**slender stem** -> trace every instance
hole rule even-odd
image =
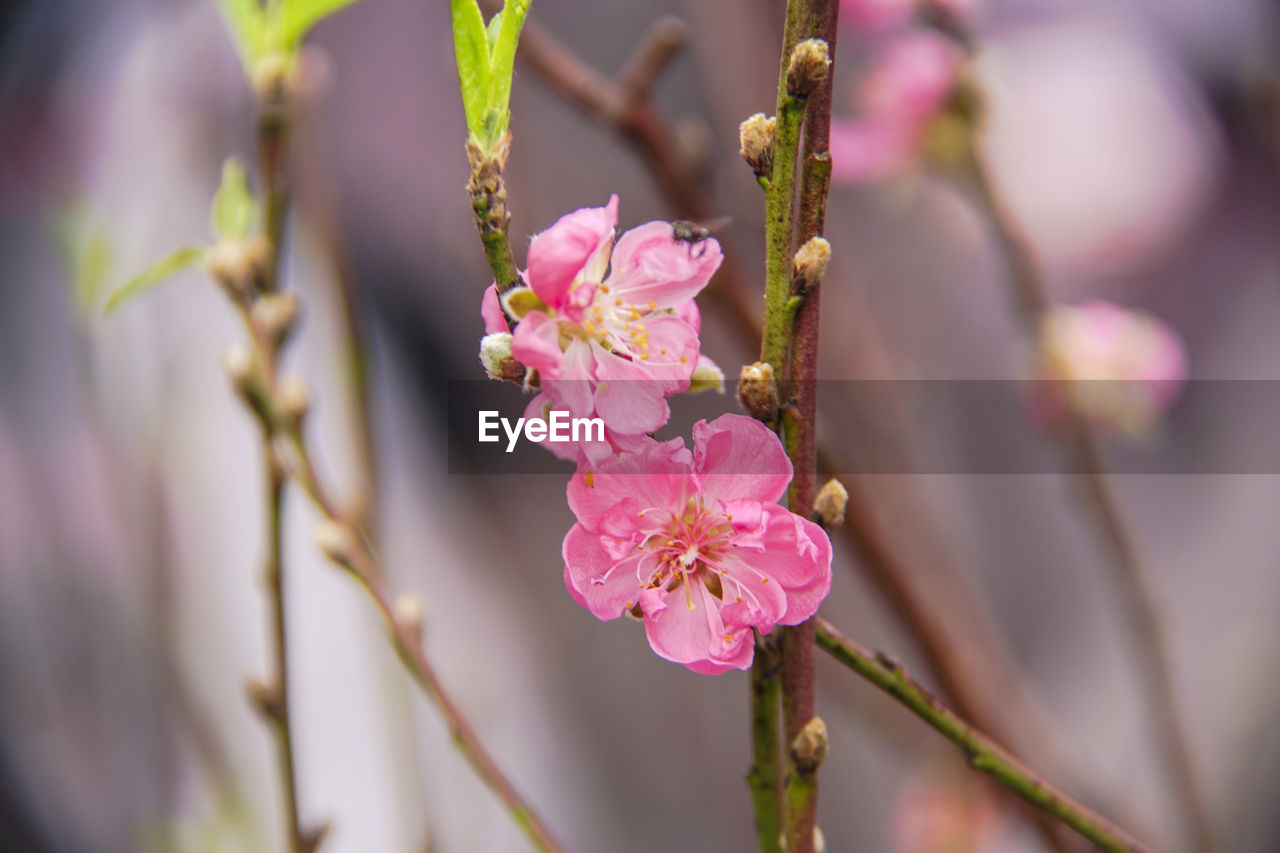
[[[264,291],[276,290],[283,258],[286,221],[290,198],[287,166],[289,131],[288,108],[284,96],[270,98],[260,104],[257,131],[257,146],[265,236],[269,247],[269,255],[262,284]]]
[[[1123,830],[1044,779],[955,713],[905,673],[899,664],[883,655],[866,649],[842,634],[823,618],[818,617],[817,642],[821,648],[890,695],[962,749],[972,767],[986,774],[1031,804],[1049,813],[1104,850],[1133,853],[1143,853],[1150,850]]]
[[[752,764],[746,779],[752,798],[757,841],[761,853],[781,853],[782,819],[780,807],[781,780],[779,721],[781,684],[778,677],[779,653],[776,639],[768,636],[757,636],[755,655],[750,674],[750,706],[752,738]]]
[[[290,720],[290,700],[287,631],[287,616],[283,546],[285,475],[275,458],[272,442],[271,428],[264,426],[263,449],[266,454],[268,525],[268,554],[265,574],[271,598],[273,673],[268,684],[270,692],[270,721],[276,733],[280,771],[290,834],[290,850],[301,853],[312,849],[308,835],[303,829],[299,813],[294,745]]]
[[[268,548],[265,574],[271,601],[271,623],[273,670],[267,681],[267,695],[263,708],[276,735],[281,779],[288,822],[290,849],[294,853],[310,853],[317,845],[321,836],[304,831],[300,816],[289,685],[288,630],[285,584],[286,569],[283,550],[284,498],[285,477],[273,448],[277,427],[273,420],[261,417],[263,464],[265,469]],[[258,146],[261,188],[260,194],[264,212],[264,230],[269,250],[262,277],[263,290],[272,291],[279,287],[286,217],[289,201],[287,172],[288,112],[282,96],[259,103]],[[275,387],[278,367],[277,352],[254,331],[244,315],[259,357],[264,383],[269,392]]]
[[[1207,853],[1220,850],[1182,721],[1158,611],[1144,565],[1112,491],[1092,429],[1082,416],[1068,408],[1059,436],[1073,474],[1109,558],[1113,588],[1130,635],[1149,714],[1153,717],[1161,752],[1198,850]],[[976,135],[971,141],[968,175],[978,204],[989,221],[1007,266],[1010,295],[1028,340],[1037,341],[1050,301],[1031,247],[1016,225],[994,184]]]
[[[385,622],[398,657],[410,675],[436,705],[444,717],[456,747],[467,759],[480,778],[498,797],[535,848],[546,853],[563,853],[563,849],[546,825],[493,760],[458,706],[446,691],[425,655],[420,635],[414,626],[406,624],[396,617],[390,596],[386,590],[379,559],[355,525],[343,516],[317,474],[317,466],[301,428],[288,429],[288,440],[297,459],[294,478],[326,520],[344,530],[351,545],[342,564],[370,596]]]

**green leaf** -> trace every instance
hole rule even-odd
[[[299,45],[311,28],[321,21],[357,1],[355,0],[282,0],[279,10],[277,22],[277,33],[285,49],[291,49]]]
[[[234,158],[230,158],[224,163],[221,182],[212,202],[210,213],[211,228],[216,240],[240,239],[248,235],[257,225],[260,214],[260,205],[249,189],[245,167]]]
[[[266,11],[257,0],[217,0],[227,21],[232,37],[246,69],[249,70],[267,53],[270,39],[271,22]]]
[[[460,85],[469,134],[476,139],[483,138],[484,118],[489,106],[488,102],[490,85],[490,58],[487,35],[483,17],[475,0],[451,0],[453,34]]]
[[[494,141],[506,131],[509,123],[509,102],[517,45],[530,4],[530,0],[506,0],[496,41],[492,44],[490,89],[488,108],[497,112],[497,123]]]
[[[157,285],[166,279],[203,258],[207,251],[200,247],[183,247],[169,254],[148,268],[114,292],[108,299],[104,308],[104,313],[110,313],[123,302]]]
[[[486,28],[486,35],[489,55],[492,63],[492,57],[494,46],[497,41],[503,15],[501,9],[491,18]]]

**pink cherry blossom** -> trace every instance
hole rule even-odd
[[[697,310],[692,299],[705,286],[723,259],[719,243],[711,237],[692,244],[676,240],[670,222],[652,221],[625,232],[614,245],[618,200],[614,195],[605,207],[585,208],[566,215],[531,241],[523,286],[509,291],[499,300],[495,287],[486,292],[482,308],[487,333],[506,331],[508,316],[520,318],[513,329],[512,356],[536,373],[542,393],[531,403],[527,414],[540,416],[548,407],[568,410],[573,417],[601,417],[611,440],[598,447],[558,447],[559,455],[594,462],[664,425],[670,416],[666,396],[688,389],[695,368],[708,362],[700,353]]]
[[[1186,375],[1186,352],[1179,338],[1169,327],[1152,317],[1099,299],[1073,305],[1058,305],[1048,313],[1041,331],[1040,361],[1037,372],[1041,379],[1060,380],[1047,389],[1053,393],[1048,414],[1068,404],[1093,421],[1138,437],[1147,432],[1172,402]]]
[[[963,57],[959,49],[945,37],[931,31],[918,31],[895,37],[880,48],[858,92],[859,117],[833,120],[830,140],[833,174],[837,179],[860,181],[879,179],[904,168],[915,160],[928,125],[944,109],[956,83]]]
[[[812,616],[830,589],[832,552],[828,536],[818,525],[777,505],[792,477],[792,467],[777,436],[757,420],[728,413],[711,422],[700,421],[694,426],[692,455],[680,438],[661,443],[645,436],[637,449],[610,458],[591,471],[579,470],[568,486],[568,502],[578,520],[564,539],[565,583],[574,599],[601,620],[614,620],[627,612],[642,619],[651,648],[660,656],[707,675],[749,667],[754,656],[753,628],[766,635],[778,624],[795,625]]]

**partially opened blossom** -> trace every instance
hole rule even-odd
[[[946,38],[932,31],[914,31],[891,39],[882,46],[875,56],[857,94],[858,118],[832,120],[830,141],[833,175],[837,179],[860,181],[879,179],[904,169],[916,160],[930,124],[946,107],[957,83],[963,59],[960,49]]]
[[[646,436],[638,449],[612,457],[589,472],[580,470],[568,486],[568,501],[578,520],[564,539],[565,583],[574,599],[601,620],[613,620],[627,613],[642,619],[650,645],[657,654],[705,675],[749,667],[754,655],[753,628],[767,635],[775,625],[796,625],[813,615],[830,588],[832,551],[828,536],[818,525],[776,504],[789,484],[793,470],[777,436],[757,420],[728,413],[711,422],[701,421],[694,426],[692,454],[680,438],[661,443]]]
[[[688,389],[696,368],[710,364],[700,353],[697,310],[692,299],[705,286],[723,259],[719,244],[712,237],[693,243],[676,239],[671,223],[656,220],[627,231],[614,243],[618,201],[614,195],[605,207],[585,208],[566,215],[531,241],[523,286],[510,290],[499,300],[493,287],[486,293],[482,309],[488,333],[505,332],[508,317],[519,319],[512,331],[512,357],[535,373],[542,394],[531,403],[528,414],[539,415],[549,407],[566,410],[574,417],[602,417],[611,441],[585,454],[585,460],[596,461],[614,450],[634,444],[634,439],[660,428],[670,418],[666,396]],[[583,448],[561,448],[561,453],[583,461]]]
[[[1046,318],[1041,331],[1038,377],[1057,381],[1048,390],[1050,407],[1068,405],[1092,421],[1136,436],[1148,431],[1176,396],[1186,374],[1186,354],[1180,339],[1168,326],[1148,315],[1101,300],[1053,307]]]

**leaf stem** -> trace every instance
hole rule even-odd
[[[822,617],[817,617],[817,644],[838,660],[890,695],[963,750],[971,766],[987,775],[1031,804],[1049,813],[1102,849],[1116,853],[1149,853],[1149,849],[1123,830],[1044,779],[952,711],[937,698],[907,675],[900,665],[884,655],[867,650],[841,633]]]

